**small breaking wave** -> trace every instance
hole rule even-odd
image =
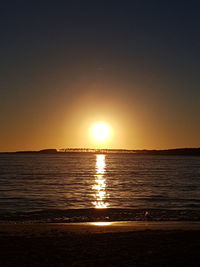
[[[45,210],[40,210],[32,212],[0,212],[0,223],[26,223],[61,223],[82,222],[105,221],[162,221],[200,221],[200,211],[196,210],[180,210],[146,209],[116,209],[112,208],[104,209],[92,209],[75,209],[59,210],[55,209]]]

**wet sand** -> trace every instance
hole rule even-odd
[[[107,225],[97,225],[90,223],[52,224],[0,224],[0,266],[4,267],[11,266],[200,266],[200,255],[199,251],[200,245],[200,222],[116,222],[109,224],[107,221]]]

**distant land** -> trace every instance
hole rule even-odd
[[[6,152],[1,152],[1,154],[4,153],[18,153],[16,154],[25,153],[44,154],[48,154],[75,153],[95,153],[93,154],[102,153],[107,154],[112,153],[129,154],[148,155],[185,155],[196,156],[200,156],[200,148],[179,148],[175,149],[157,150],[145,150],[147,149],[139,150],[117,149],[99,149],[79,148],[66,148],[64,149],[58,149],[60,150],[54,149],[45,149],[37,151],[26,151]]]

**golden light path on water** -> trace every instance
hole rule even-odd
[[[105,172],[106,164],[105,159],[105,155],[96,155],[96,167],[95,182],[92,188],[94,191],[94,193],[95,201],[91,203],[96,207],[94,208],[107,208],[109,204],[105,201],[106,197],[108,196],[106,192],[106,183]]]

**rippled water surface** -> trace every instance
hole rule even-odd
[[[200,202],[200,157],[182,156],[143,156],[127,154],[113,154],[101,155],[78,153],[62,153],[49,155],[39,154],[0,154],[0,212],[33,212],[52,209],[58,210],[75,209],[102,208],[133,209],[183,209],[198,210]]]

